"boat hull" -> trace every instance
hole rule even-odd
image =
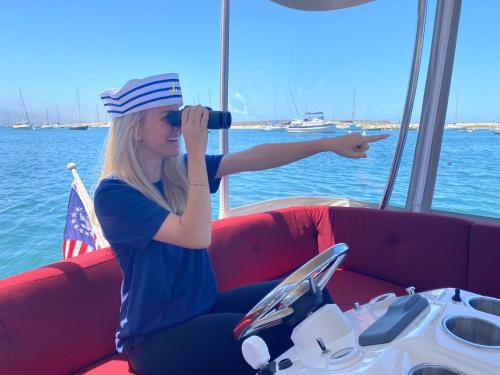
[[[323,126],[307,126],[303,125],[305,126],[290,126],[285,129],[289,132],[300,133],[332,133],[336,132],[336,127],[335,125]]]

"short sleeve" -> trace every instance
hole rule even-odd
[[[209,186],[210,193],[214,193],[218,191],[221,180],[220,178],[215,178],[221,161],[224,155],[206,155],[206,161],[208,178]]]
[[[218,191],[221,180],[220,178],[215,178],[221,161],[224,155],[225,154],[219,155],[205,155],[209,187],[210,193],[214,193]],[[187,154],[184,154],[184,159],[187,165]]]
[[[143,249],[150,243],[169,213],[169,211],[155,203],[140,192],[124,182],[116,179],[104,179],[99,185],[95,193],[94,199],[95,211],[106,238],[110,243],[112,247],[117,247],[122,246],[130,248]]]

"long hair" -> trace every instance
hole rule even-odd
[[[139,130],[143,123],[145,116],[145,110],[120,117],[114,118],[108,134],[100,180],[111,174],[126,182],[159,205],[179,215],[183,213],[187,199],[188,181],[186,164],[182,155],[165,159],[162,164],[162,178],[164,189],[164,196],[159,192],[148,179],[138,156],[138,146],[137,142]]]

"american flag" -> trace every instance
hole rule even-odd
[[[90,252],[96,249],[96,237],[90,221],[89,216],[81,199],[73,184],[71,190],[68,204],[66,222],[64,233],[63,250],[63,258],[66,259],[77,256],[81,254]]]

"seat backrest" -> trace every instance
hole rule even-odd
[[[331,233],[326,214],[326,207],[314,207],[307,206],[286,209],[218,220],[213,223],[212,243],[209,250],[219,289],[224,290],[250,283],[269,280],[281,277],[304,263],[318,253],[318,231],[325,231],[322,235],[324,246],[321,250],[333,244],[333,238],[327,239]]]
[[[469,266],[467,280],[467,289],[476,293],[500,298],[500,226],[485,224],[474,224],[471,229],[469,255]]]
[[[121,273],[111,251],[107,249],[83,255],[20,274],[0,281],[0,374],[67,374],[115,352],[113,339],[118,320],[120,296]]]
[[[329,217],[336,242],[344,242],[350,245],[350,251],[342,267],[346,269],[368,275],[406,287],[412,285],[421,291],[443,287],[455,287],[464,288],[466,284],[469,234],[471,223],[461,219],[442,216],[364,208],[338,207],[329,207]]]

